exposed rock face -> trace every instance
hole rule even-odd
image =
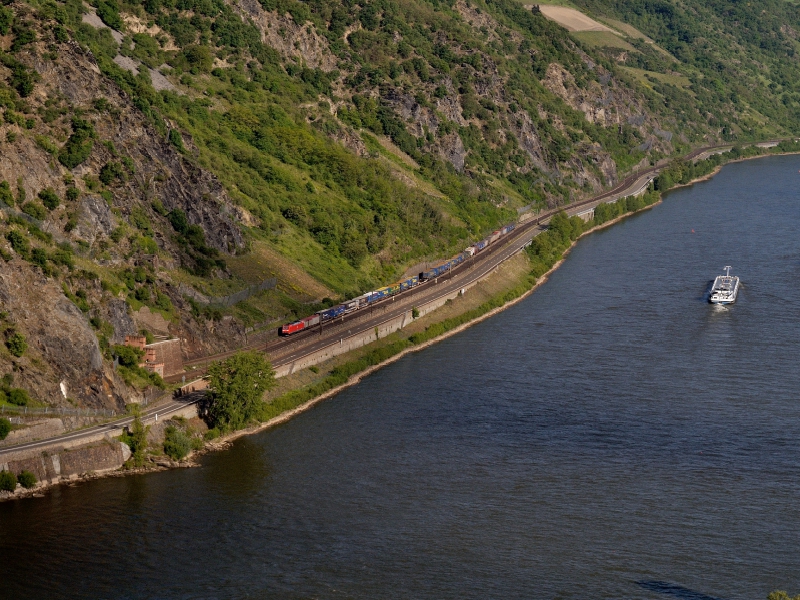
[[[546,159],[545,151],[538,133],[529,114],[524,111],[520,111],[516,114],[517,120],[512,125],[512,130],[520,145],[527,153],[531,159],[534,165],[546,172],[549,170]]]
[[[551,63],[548,67],[545,77],[541,82],[545,87],[561,98],[573,108],[584,113],[588,121],[605,125],[607,115],[601,102],[596,102],[603,96],[602,91],[597,89],[598,85],[593,82],[593,89],[589,91],[578,88],[572,75],[558,63]]]
[[[161,335],[169,335],[169,324],[160,313],[151,311],[148,306],[144,306],[140,310],[133,314],[134,322],[142,328],[147,329],[154,333]]]
[[[332,135],[333,138],[344,146],[352,151],[359,156],[366,156],[370,154],[362,138],[349,127],[343,127],[337,132]]]
[[[387,103],[402,117],[409,122],[407,126],[409,133],[418,137],[425,135],[425,128],[434,133],[438,130],[439,119],[432,110],[419,104],[412,95],[397,88],[391,88],[385,91],[383,100]]]
[[[105,163],[116,159],[115,152],[132,160],[135,173],[128,181],[116,183],[113,190],[114,204],[126,217],[137,203],[157,218],[149,207],[151,200],[158,197],[168,210],[179,208],[186,213],[188,222],[203,227],[208,245],[224,252],[231,252],[245,244],[236,220],[237,213],[227,194],[215,176],[189,162],[145,120],[144,115],[131,104],[126,94],[101,75],[90,53],[85,53],[76,43],[62,44],[58,61],[45,61],[31,53],[20,53],[20,59],[30,63],[43,77],[33,98],[43,102],[45,88],[57,89],[70,105],[86,110],[92,108],[94,98],[105,98],[109,104],[107,111],[85,115],[97,131],[98,139],[89,158],[72,171],[78,187],[83,187],[83,176],[96,176]],[[21,136],[14,145],[0,145],[0,178],[15,182],[21,176],[28,197],[34,197],[43,188],[52,187],[62,198],[66,187],[62,178],[69,172],[60,163],[28,139]],[[108,223],[109,219],[97,212],[98,204],[92,200],[89,220],[95,224]],[[85,239],[86,229],[75,232],[75,239]],[[99,140],[113,143],[113,151]],[[58,218],[61,214],[55,210],[50,218]]]
[[[114,328],[114,333],[110,341],[113,344],[124,344],[125,336],[138,334],[138,330],[135,322],[129,313],[129,308],[126,302],[120,299],[115,299],[106,302],[102,309],[102,313],[104,320],[108,321]]]
[[[232,0],[228,3],[244,17],[251,19],[261,32],[263,42],[272,47],[286,57],[298,57],[311,68],[318,68],[324,71],[332,71],[336,65],[336,58],[330,51],[328,47],[328,41],[317,33],[312,24],[297,24],[290,15],[280,15],[276,12],[266,12],[257,0]]]
[[[74,231],[74,236],[84,240],[91,244],[94,242],[98,235],[109,235],[117,225],[117,220],[113,215],[106,201],[102,197],[95,195],[90,195],[83,198],[81,202],[80,215],[78,225]]]
[[[448,77],[445,87],[448,93],[445,97],[437,99],[437,109],[449,120],[461,126],[465,126],[467,123],[462,114],[462,108],[459,97],[450,79]]]
[[[458,172],[463,172],[465,164],[466,151],[460,136],[456,133],[452,133],[441,138],[439,150],[442,157],[453,165]]]
[[[52,404],[66,404],[59,384],[63,381],[70,397],[84,406],[123,409],[129,392],[104,365],[96,336],[82,313],[53,282],[32,270],[18,258],[8,263],[0,261],[0,302],[14,328],[26,337],[29,347],[23,356],[1,364],[1,369],[13,369],[15,384],[25,388],[38,397]]]
[[[592,64],[592,68],[600,70],[600,81],[592,81],[584,90],[578,87],[572,74],[557,63],[551,63],[541,83],[573,108],[582,112],[588,121],[607,127],[627,123],[637,128],[646,137],[652,131],[657,134],[661,131],[657,122],[647,112],[645,108],[631,92],[617,85],[609,72],[602,72],[601,67]],[[654,141],[660,150],[670,153],[672,133],[664,132],[670,135],[661,135],[659,140]]]

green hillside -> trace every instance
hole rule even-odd
[[[394,280],[417,263],[445,257],[523,213],[587,197],[613,185],[633,169],[707,143],[782,137],[800,133],[800,93],[796,50],[800,14],[795,4],[774,0],[759,4],[657,0],[576,0],[571,3],[613,30],[569,32],[533,7],[511,0],[344,0],[91,0],[3,0],[0,10],[0,270],[16,287],[7,296],[22,308],[40,293],[62,308],[64,340],[80,331],[106,362],[87,351],[78,402],[110,403],[96,384],[98,368],[120,403],[124,387],[108,371],[115,344],[141,329],[186,340],[185,354],[193,357],[239,346],[253,329],[264,329]],[[34,396],[60,398],[59,384],[69,370],[69,355],[31,345],[20,357],[0,345],[0,374],[26,370]],[[22,317],[16,308],[3,315],[6,336],[34,338],[49,314]],[[223,301],[252,287],[263,290],[233,304]],[[54,299],[68,298],[80,313],[66,309]],[[126,384],[148,385],[130,375]]]
[[[680,96],[680,105],[691,103],[703,115],[710,132],[718,132],[726,139],[747,139],[796,133],[800,114],[800,57],[798,53],[798,38],[800,30],[800,9],[797,4],[783,0],[769,0],[759,2],[640,0],[575,0],[575,5],[595,15],[616,18],[636,27],[673,55],[678,61],[671,62],[651,51],[616,62],[661,73],[678,72],[690,78],[692,97]],[[617,51],[606,47],[604,54],[612,59],[620,59]],[[657,88],[666,101],[671,95]]]

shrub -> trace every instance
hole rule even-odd
[[[23,470],[17,477],[17,481],[25,488],[28,489],[32,488],[36,485],[37,481],[35,474],[27,470]]]
[[[45,219],[47,213],[44,207],[40,204],[36,203],[32,201],[29,201],[22,205],[22,211],[35,219],[40,220]]]
[[[124,179],[125,172],[121,164],[115,161],[110,161],[103,166],[100,171],[99,176],[100,181],[105,185],[109,185],[114,181],[118,179]]]
[[[181,135],[179,131],[175,129],[171,129],[169,133],[169,141],[175,148],[181,152],[185,152],[185,148],[183,144],[183,140]]]
[[[172,426],[168,426],[165,431],[164,451],[167,456],[177,461],[182,459],[188,454],[191,449],[191,440],[184,430]]]
[[[8,402],[15,405],[20,406],[25,406],[30,402],[30,398],[26,390],[19,388],[12,388],[8,393]]]
[[[33,248],[31,255],[31,262],[45,269],[48,259],[47,253],[44,249],[40,248]]]
[[[26,236],[22,233],[16,230],[10,230],[6,237],[14,251],[23,258],[27,258],[30,253],[30,244]]]
[[[150,290],[144,286],[137,289],[134,294],[135,299],[141,302],[146,303],[150,302]]]
[[[7,35],[9,32],[14,19],[14,13],[10,8],[0,7],[0,35]]]
[[[7,491],[12,492],[16,490],[17,479],[15,475],[9,471],[2,471],[0,474],[0,491]]]
[[[187,231],[189,226],[185,212],[180,209],[174,209],[168,213],[167,217],[176,232],[184,235]]]
[[[21,357],[27,349],[27,343],[25,337],[21,334],[16,332],[11,334],[6,341],[6,346],[11,354],[16,357]]]
[[[73,169],[85,161],[91,153],[93,146],[93,139],[95,136],[95,131],[92,124],[76,117],[72,121],[73,132],[59,153],[59,160],[63,165],[69,169]]]
[[[140,349],[122,345],[116,345],[112,348],[114,353],[119,359],[119,364],[126,367],[137,367],[141,361],[144,353]]]
[[[0,418],[0,440],[4,440],[10,432],[12,428],[11,422],[6,418]]]
[[[8,206],[14,206],[14,198],[12,193],[8,182],[4,180],[0,182],[0,202]]]
[[[24,67],[25,66],[17,62],[12,69],[11,85],[18,93],[23,98],[27,97],[33,92],[34,86],[37,76],[32,72]]]
[[[38,195],[45,207],[50,210],[53,210],[59,206],[60,200],[53,189],[48,187],[40,191]]]
[[[67,200],[72,201],[74,201],[78,199],[80,195],[80,191],[75,187],[69,187],[66,192],[66,196]]]
[[[65,266],[71,269],[74,267],[74,262],[73,255],[71,251],[63,248],[60,248],[51,255],[50,260],[55,264],[61,266]]]

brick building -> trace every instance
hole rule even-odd
[[[181,350],[181,344],[179,339],[172,339],[148,344],[145,348],[145,359],[155,366],[162,365],[163,373],[158,373],[165,377],[182,373],[183,371],[183,362]]]
[[[124,344],[144,351],[143,361],[139,366],[156,373],[163,377],[183,373],[183,365],[180,341],[179,339],[166,340],[147,345],[145,336],[126,336]]]
[[[144,350],[146,345],[146,336],[138,336],[126,335],[124,345]]]

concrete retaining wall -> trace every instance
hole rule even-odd
[[[338,343],[334,343],[314,353],[305,356],[292,362],[275,368],[276,377],[282,377],[337,356],[362,347],[399,330],[414,321],[411,308],[403,314],[380,324],[375,330],[358,334],[342,337]],[[420,318],[441,307],[449,300],[455,299],[461,294],[479,282],[475,281],[445,296],[417,307]],[[494,270],[486,275],[487,276],[495,271]]]
[[[130,456],[130,450],[126,445],[119,442],[103,442],[99,444],[54,453],[40,452],[35,456],[8,461],[0,465],[0,470],[8,470],[16,474],[26,470],[35,474],[38,481],[53,483],[87,473],[97,473],[119,468]]]

